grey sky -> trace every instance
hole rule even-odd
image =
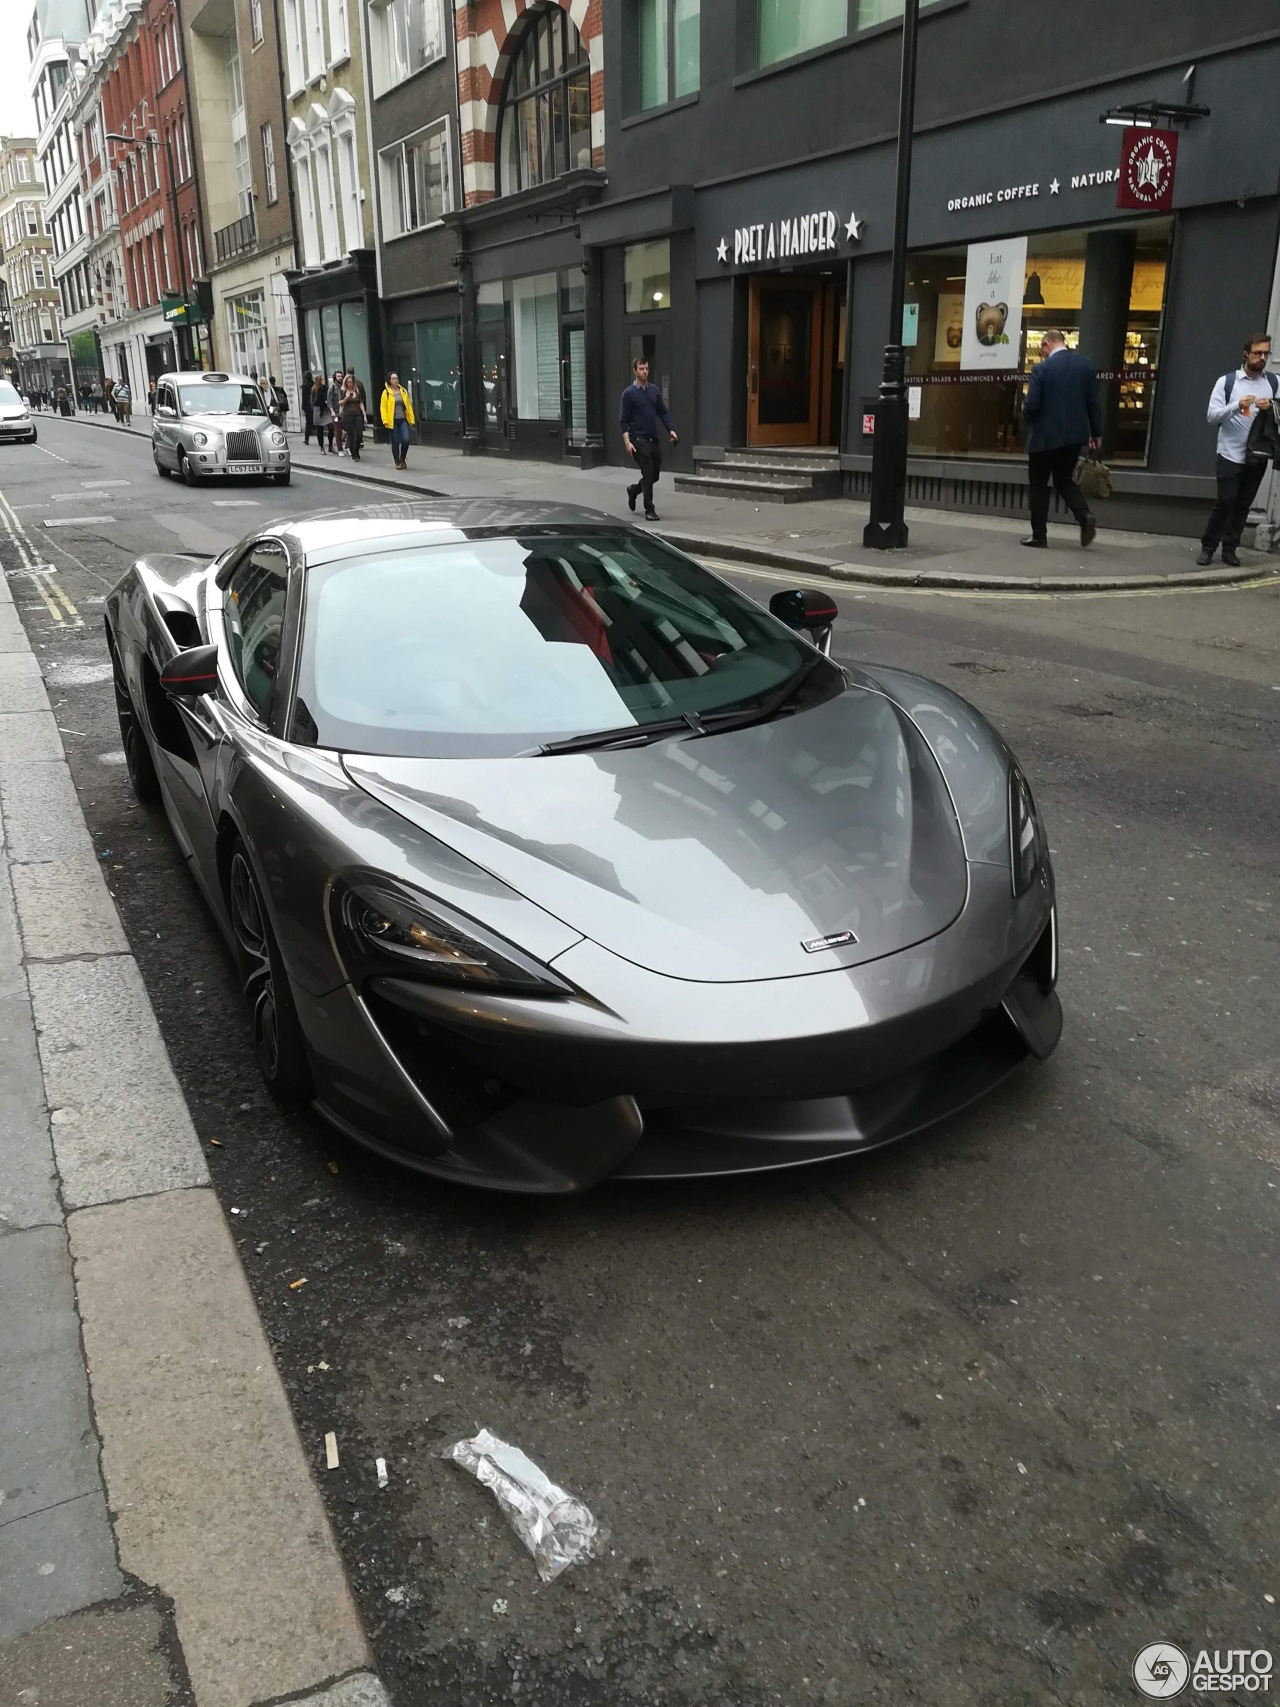
[[[35,115],[27,90],[28,61],[26,42],[26,34],[34,8],[33,0],[0,0],[0,133],[11,135],[35,135]]]

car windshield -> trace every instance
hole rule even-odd
[[[22,398],[15,388],[8,382],[0,381],[0,405],[21,405]]]
[[[202,382],[178,387],[182,410],[185,415],[233,414],[261,415],[267,412],[257,387],[250,384]]]
[[[604,531],[397,548],[317,566],[309,572],[296,723],[322,746],[379,755],[509,756],[590,731],[644,726],[734,708],[775,693],[818,656],[807,643],[745,596],[658,542],[640,535]],[[821,689],[806,683],[806,692],[830,691],[844,682],[839,668],[821,661]]]

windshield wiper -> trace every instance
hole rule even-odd
[[[745,709],[703,714],[700,720],[702,727],[694,731],[695,735],[716,734],[768,721],[790,709],[805,682],[809,680],[819,667],[831,661],[823,655],[817,654],[803,662],[799,669],[779,688],[759,700],[755,705]]]
[[[549,755],[641,745],[670,734],[702,733],[704,728],[703,720],[695,713],[689,712],[680,716],[644,725],[632,725],[586,733],[576,736],[544,743],[528,751],[534,755]]]

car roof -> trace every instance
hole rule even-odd
[[[157,383],[170,382],[193,382],[206,381],[210,383],[240,383],[248,385],[261,385],[261,378],[255,380],[250,375],[231,372],[206,372],[202,370],[174,370],[161,373],[157,378]]]
[[[440,498],[345,507],[277,523],[269,530],[274,536],[290,541],[311,566],[379,546],[405,547],[410,545],[455,543],[478,537],[516,537],[536,529],[551,532],[609,530],[615,532],[627,531],[627,525],[610,515],[581,506],[492,497]]]

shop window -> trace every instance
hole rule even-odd
[[[857,0],[856,13],[856,28],[861,30],[902,17],[904,9],[904,0]],[[934,0],[921,0],[921,7],[931,4]]]
[[[763,67],[842,38],[848,33],[849,0],[758,0],[758,64]]]
[[[556,274],[552,273],[512,281],[515,384],[515,412],[520,419],[557,420],[560,416],[560,367],[558,295]]]
[[[634,77],[639,110],[649,110],[698,91],[700,83],[700,0],[631,0],[635,8]]]
[[[388,237],[400,236],[439,221],[450,208],[449,179],[448,123],[447,118],[386,150],[379,157],[382,179],[384,234]]]
[[[460,420],[458,340],[456,320],[451,318],[416,323],[416,343],[420,418],[423,422],[456,423]]]
[[[352,369],[359,380],[366,386],[366,395],[374,390],[369,349],[367,309],[364,300],[352,300],[340,304],[340,322],[343,356],[342,365],[344,369]]]
[[[1171,221],[1158,219],[1033,235],[1027,241],[1022,302],[988,302],[978,289],[967,292],[975,326],[966,327],[966,289],[969,282],[970,245],[911,253],[909,258],[905,338],[912,401],[909,443],[914,454],[987,457],[1022,454],[1025,438],[1022,409],[1029,373],[1040,359],[1040,340],[1047,329],[1062,330],[1069,348],[1082,347],[1103,376],[1104,449],[1111,460],[1140,464],[1146,457],[1159,359]],[[967,330],[990,350],[998,344],[1007,358],[989,369],[971,366],[975,345]],[[1106,302],[1120,302],[1120,313],[1107,316]],[[971,245],[979,261],[992,245]]]
[[[498,157],[501,163],[499,194],[511,194],[555,179],[570,171],[591,166],[590,70],[587,53],[576,28],[558,4],[544,4],[528,13],[526,26],[508,71],[499,118]]]
[[[667,310],[671,306],[670,283],[670,239],[660,239],[629,246],[624,250],[625,312],[629,314]]]
[[[257,291],[227,298],[226,303],[232,371],[243,374],[267,375],[270,363],[263,292]]]
[[[447,51],[442,0],[376,0],[370,7],[375,95],[380,95],[440,58]]]

